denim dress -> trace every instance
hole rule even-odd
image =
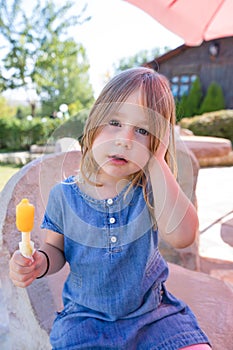
[[[167,291],[164,283],[168,276],[168,266],[158,250],[158,232],[154,227],[149,210],[144,198],[142,189],[139,185],[130,189],[127,185],[122,192],[114,198],[99,200],[92,198],[81,191],[75,181],[75,177],[70,177],[63,182],[54,186],[51,190],[42,226],[43,227],[64,235],[64,252],[66,260],[69,264],[70,271],[63,289],[64,310],[56,316],[50,336],[51,345],[54,350],[103,349],[126,350],[175,350],[193,344],[208,343],[207,337],[199,327],[193,313],[185,303],[179,300]]]

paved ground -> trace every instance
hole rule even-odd
[[[221,222],[211,225],[216,221],[232,211],[233,211],[233,166],[227,167],[204,168],[200,169],[199,172],[197,187],[198,212],[200,224],[200,232],[204,232],[200,236],[200,255],[207,257],[212,257],[233,262],[233,247],[230,246],[222,241],[220,234]]]

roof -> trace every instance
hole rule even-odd
[[[155,57],[152,61],[148,62],[145,63],[144,66],[152,68],[157,71],[158,69],[159,64],[164,63],[170,59],[184,52],[189,49],[194,48],[194,46],[189,46],[185,44],[182,45],[174,49],[169,51],[162,55],[158,57]],[[213,40],[203,41],[199,46],[195,46],[195,48],[202,46],[206,43],[211,42],[217,42],[220,40],[225,40],[233,39],[233,36],[229,37],[227,37],[212,39]]]
[[[190,46],[188,46],[184,44],[174,49],[169,51],[162,55],[158,57],[155,57],[152,61],[148,62],[147,62],[143,65],[152,68],[155,70],[159,69],[158,68],[158,65],[165,62],[170,59],[176,56],[190,48],[192,47]]]

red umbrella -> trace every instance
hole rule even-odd
[[[201,44],[203,40],[207,41],[212,39],[229,36],[233,36],[233,22],[232,18],[233,10],[233,0],[125,0],[140,8],[151,16],[172,32],[184,39],[186,44],[192,46],[196,46]]]

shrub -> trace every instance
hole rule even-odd
[[[183,95],[180,100],[176,100],[176,119],[178,123],[182,118],[187,117],[189,117],[189,115],[187,115],[186,110],[187,103],[188,97],[187,95]]]
[[[203,98],[203,96],[200,79],[196,78],[192,85],[188,95],[183,95],[180,100],[176,102],[176,106],[177,118],[178,121],[184,117],[192,117],[192,116],[200,114],[199,111],[200,106]]]
[[[225,108],[225,103],[224,96],[222,90],[222,89],[217,83],[213,82],[209,85],[207,92],[207,93],[200,107],[200,114],[213,111],[221,110]]]
[[[65,137],[70,137],[75,139],[79,139],[83,132],[83,128],[87,117],[89,112],[88,110],[85,110],[80,112],[76,115],[62,122],[54,131],[50,136],[49,140],[49,143],[54,143],[59,139]]]
[[[193,83],[190,90],[188,95],[183,95],[179,101],[176,101],[176,109],[177,121],[179,121],[185,117],[191,117],[196,115],[200,115],[204,113],[214,111],[221,110],[225,108],[225,104],[223,92],[221,86],[214,82],[212,82],[209,86],[206,94],[203,100],[203,95],[201,85],[199,78],[197,78]]]
[[[6,150],[11,151],[24,150],[28,150],[33,143],[41,144],[46,143],[49,136],[52,132],[61,122],[60,120],[48,120],[44,123],[40,118],[36,118],[30,121],[26,120],[20,120],[16,118],[12,119],[4,119],[0,120],[0,148]]]
[[[28,150],[32,144],[45,145],[48,143],[55,143],[57,139],[64,137],[78,138],[82,133],[85,120],[88,114],[88,111],[82,111],[77,115],[67,120],[56,119],[46,118],[48,119],[34,118],[32,120],[13,118],[8,119],[4,118],[0,119],[0,149],[9,151]]]
[[[191,118],[184,118],[178,123],[182,127],[191,130],[195,135],[220,137],[230,139],[233,145],[233,110],[223,110],[219,111],[211,112],[198,116],[195,116]]]

